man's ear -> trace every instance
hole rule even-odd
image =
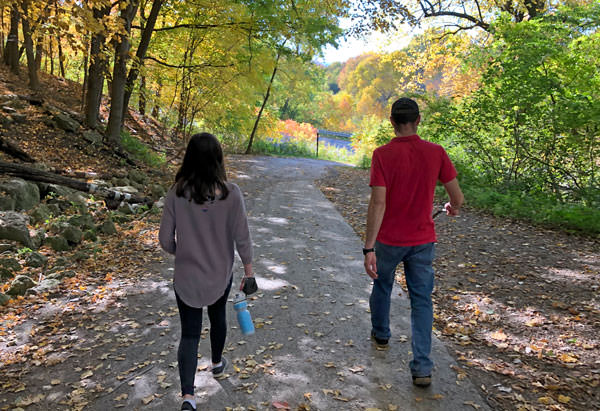
[[[418,126],[420,124],[421,118],[420,114],[419,114],[416,119],[415,122],[415,126]]]

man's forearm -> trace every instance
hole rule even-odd
[[[369,204],[367,219],[367,228],[366,233],[365,248],[373,248],[382,222],[385,211],[385,204],[376,203],[371,200]]]

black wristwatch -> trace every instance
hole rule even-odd
[[[363,248],[362,251],[363,251],[363,255],[365,255],[365,257],[368,253],[373,252],[376,250],[373,248]]]

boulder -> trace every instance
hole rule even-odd
[[[57,216],[61,214],[61,210],[58,204],[47,204],[47,206],[52,216]]]
[[[135,169],[131,169],[128,173],[128,178],[132,181],[141,184],[146,184],[148,181],[148,177],[145,173],[140,170]]]
[[[13,251],[13,252],[17,250],[17,248],[14,244],[4,243],[0,243],[0,253],[2,253],[8,251]]]
[[[16,123],[25,123],[27,119],[27,115],[22,113],[11,113],[10,116],[12,120]]]
[[[88,142],[94,145],[97,145],[102,144],[103,140],[103,136],[98,132],[94,130],[87,130],[82,133],[82,135],[83,139]]]
[[[158,184],[152,184],[149,186],[150,190],[150,194],[152,199],[159,199],[164,196],[165,196],[166,192],[165,188],[162,185]]]
[[[52,213],[49,208],[48,205],[44,204],[40,204],[29,214],[31,219],[31,220],[34,224],[43,223],[50,219],[52,215]]]
[[[40,253],[36,252],[32,252],[27,256],[25,260],[25,264],[30,267],[42,267],[47,264],[48,258]]]
[[[96,231],[91,229],[84,232],[84,240],[92,242],[96,242],[97,241],[97,237],[95,232]]]
[[[42,228],[38,229],[38,231],[37,229],[31,237],[31,248],[35,250],[40,248],[44,242],[46,235],[46,231]]]
[[[106,219],[99,227],[98,225],[98,229],[101,233],[111,235],[116,234],[117,232],[114,222],[110,219]]]
[[[158,201],[154,202],[153,207],[155,209],[160,209],[164,207],[165,199],[164,197],[161,197]]]
[[[5,281],[14,277],[14,273],[13,271],[9,269],[4,267],[0,267],[0,281],[4,282]]]
[[[3,293],[0,293],[0,306],[4,306],[7,305],[10,299],[10,297]]]
[[[80,215],[76,215],[72,217],[68,220],[69,224],[75,226],[79,227],[82,229],[91,229],[95,228],[95,226],[93,218],[91,214],[82,214]]]
[[[0,259],[0,267],[2,267],[8,269],[12,271],[20,271],[22,268],[21,264],[14,258],[4,258]]]
[[[61,234],[61,236],[67,240],[69,244],[79,244],[81,241],[83,237],[83,232],[78,228],[72,225],[68,225],[65,229]]]
[[[50,236],[45,239],[45,243],[49,245],[53,250],[58,251],[66,251],[70,249],[69,243],[68,242],[64,237],[60,236]]]
[[[62,112],[58,112],[53,115],[53,119],[56,125],[60,128],[66,131],[72,132],[76,132],[80,127],[80,123],[79,123],[67,114]]]
[[[4,106],[3,108],[7,107],[11,108],[15,110],[21,110],[26,108],[29,104],[29,103],[24,100],[21,99],[17,96],[14,97],[16,98],[12,98],[4,102]]]
[[[16,296],[21,295],[25,295],[26,291],[31,288],[35,286],[36,284],[32,279],[24,275],[19,275],[12,281],[10,286],[7,292],[8,295]]]
[[[70,270],[66,270],[64,271],[57,271],[47,275],[46,276],[47,279],[55,279],[60,280],[66,277],[70,278],[75,277],[76,273],[74,271]]]
[[[0,188],[0,211],[11,211],[15,210],[15,199],[9,195],[10,194]]]
[[[59,288],[61,282],[59,279],[51,278],[46,278],[40,282],[37,286],[30,288],[26,291],[26,294],[29,295],[31,294],[36,295],[54,291]]]
[[[80,250],[76,252],[75,252],[72,257],[76,262],[79,262],[88,259],[90,256],[89,251],[84,250]]]
[[[40,201],[40,195],[38,186],[22,179],[15,178],[7,182],[0,184],[0,191],[3,191],[15,200],[14,210],[29,210],[35,207]]]
[[[17,241],[26,246],[31,248],[32,243],[27,225],[30,222],[28,216],[12,211],[0,211],[0,239]]]
[[[133,206],[131,204],[124,202],[122,202],[118,209],[118,212],[128,215],[135,214],[135,210]]]
[[[0,113],[0,125],[2,125],[4,127],[8,127],[13,121],[10,117],[3,115],[5,114]]]

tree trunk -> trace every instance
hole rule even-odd
[[[127,110],[135,82],[138,76],[150,43],[151,37],[161,8],[164,0],[154,0],[152,6],[151,10],[142,33],[140,43],[136,52],[136,57],[132,67],[129,72],[126,85],[123,106],[123,110],[122,121],[124,121]]]
[[[157,88],[155,94],[156,99],[155,100],[151,115],[153,118],[158,119],[159,113],[159,98],[161,95],[161,91],[162,85],[160,80],[158,80],[157,83]]]
[[[11,7],[10,22],[10,28],[4,52],[4,63],[9,66],[11,71],[15,74],[19,74],[19,56],[18,33],[20,18],[20,13],[16,4]]]
[[[32,90],[37,91],[40,89],[40,83],[37,72],[31,28],[28,12],[29,1],[25,1],[22,5],[23,10],[22,29],[26,54],[29,80],[29,86]]]
[[[90,48],[90,63],[88,73],[87,93],[85,103],[85,125],[91,128],[96,128],[98,124],[98,118],[103,86],[104,86],[104,75],[107,63],[102,48],[106,37],[100,33],[92,33]],[[99,21],[109,14],[111,7],[104,7],[102,8],[93,8],[93,14],[94,18]]]
[[[250,154],[251,152],[253,141],[264,109],[268,101],[270,95],[270,91],[276,75],[279,60],[281,56],[281,51],[279,51],[276,60],[275,64],[265,96],[263,102],[256,119],[249,139],[248,145],[246,149],[245,154]]]
[[[60,36],[57,36],[58,49],[59,57],[59,65],[60,69],[61,77],[65,78],[65,77],[64,56]]]
[[[4,152],[14,158],[24,161],[32,163],[36,161],[31,156],[9,141],[4,139],[0,135],[0,151]]]
[[[142,203],[152,205],[152,200],[148,198],[128,194],[113,190],[100,188],[94,184],[84,182],[48,172],[43,171],[37,168],[31,167],[0,161],[0,173],[35,181],[61,185],[85,192],[96,193],[110,200],[120,200],[132,203]]]
[[[146,94],[146,77],[147,76],[143,75],[141,77],[139,93],[138,104],[138,110],[141,115],[144,116],[146,115],[146,103],[147,105],[146,97],[145,92]]]
[[[38,40],[36,44],[36,56],[35,54],[36,70],[39,72],[41,68],[42,58],[44,53],[43,52],[43,41],[39,39]]]
[[[82,88],[81,93],[82,91],[81,98],[81,104],[80,109],[83,113],[84,105],[85,107],[86,93],[88,81],[88,73],[87,69],[89,57],[89,52],[90,46],[88,41],[84,55],[84,59],[83,66],[84,76]],[[87,40],[87,36],[86,34],[86,38]]]
[[[54,53],[53,44],[53,40],[50,36],[50,38],[48,38],[48,53],[47,62],[49,59],[50,65],[50,74],[54,76]]]
[[[127,81],[127,61],[129,57],[131,24],[137,9],[137,1],[133,0],[127,3],[127,5],[120,16],[124,21],[124,25],[125,34],[119,35],[118,42],[115,47],[115,57],[111,91],[111,106],[106,134],[109,144],[118,151],[121,151],[121,130],[124,117],[123,113],[126,108],[124,105],[125,89]]]

